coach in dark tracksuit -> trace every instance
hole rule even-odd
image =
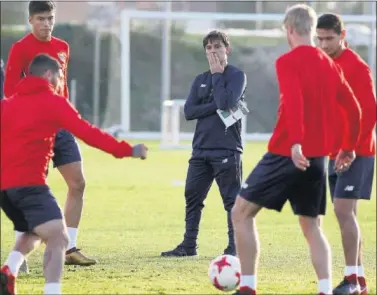
[[[3,99],[4,93],[4,82],[5,76],[4,67],[4,63],[2,59],[0,61],[0,68],[1,66],[0,71],[0,99]]]
[[[236,197],[241,187],[242,175],[242,169],[241,154],[243,150],[241,136],[241,119],[227,129],[217,113],[217,109],[226,110],[234,107],[238,100],[243,99],[246,86],[246,77],[244,73],[235,67],[227,64],[227,56],[230,50],[228,38],[223,32],[213,31],[202,40],[210,66],[210,70],[197,76],[192,85],[190,93],[185,104],[184,111],[187,120],[197,120],[196,128],[193,141],[193,151],[190,159],[185,188],[186,210],[185,220],[186,224],[186,229],[183,242],[173,250],[161,253],[162,256],[197,256],[197,239],[202,210],[204,206],[204,201],[206,197],[214,179],[218,185],[225,209],[227,213],[229,243],[223,254],[236,255],[232,223],[230,214]]]

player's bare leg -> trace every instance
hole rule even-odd
[[[66,255],[66,264],[75,265],[87,266],[96,264],[96,260],[89,258],[82,254],[76,246],[77,240],[78,227],[80,222],[83,208],[85,184],[85,178],[84,178],[82,162],[75,162],[57,167],[67,184],[68,190],[67,199],[65,204],[64,213],[68,231],[69,241],[68,249]]]
[[[27,259],[25,258],[21,265],[19,269],[19,273],[24,273],[28,274],[29,273],[28,262],[27,264]],[[23,232],[15,231],[16,237],[16,244],[18,240],[24,233]]]
[[[44,256],[43,267],[45,279],[45,290],[44,294],[61,294],[61,282],[63,271],[64,259],[65,253],[67,249],[68,243],[68,238],[67,229],[63,220],[59,219],[55,219],[38,226],[33,231],[45,242],[46,246]]]
[[[321,228],[321,222],[319,222],[320,218],[316,217],[316,218],[301,216],[300,215],[299,220],[301,228],[310,248],[311,259],[318,279],[318,287],[320,294],[332,294],[331,273],[331,252],[329,244],[326,237],[323,232]]]
[[[355,211],[357,200],[355,199],[348,199],[334,198],[334,208],[341,232],[342,242],[346,266],[344,274],[344,279],[334,290],[334,294],[359,294],[360,291],[357,277],[358,275],[358,262],[360,239],[360,229],[356,217]]]
[[[16,279],[18,275],[20,268],[22,264],[25,260],[28,255],[34,250],[39,247],[41,240],[37,235],[30,233],[24,233],[17,238],[16,244],[12,251],[11,251],[0,272],[1,279],[0,280],[0,294],[8,295],[12,295],[16,294]]]
[[[235,240],[237,252],[241,263],[241,277],[239,294],[255,294],[257,285],[256,276],[259,259],[260,245],[258,232],[257,230],[255,217],[261,209],[261,207],[242,198],[239,195],[232,210],[232,217],[235,234]]]
[[[359,245],[358,250],[357,266],[358,268],[358,280],[360,287],[361,291],[361,295],[367,295],[368,293],[367,285],[366,283],[365,272],[362,261],[362,235],[360,231]],[[357,208],[358,202],[355,202],[354,211],[354,213],[357,219]]]

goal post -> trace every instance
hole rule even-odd
[[[160,147],[166,149],[172,148],[176,148],[180,147],[181,138],[180,129],[180,113],[183,108],[185,103],[185,99],[172,99],[163,101],[162,105],[161,134],[161,143]],[[187,145],[186,148],[190,148]]]
[[[185,141],[191,141],[193,137],[193,133],[187,133],[181,132],[180,124],[181,118],[181,114],[184,107],[185,101],[184,99],[173,99],[163,101],[162,106],[162,111],[161,142],[160,147],[163,149],[187,149],[191,148],[191,144],[182,144],[182,140]],[[241,137],[244,144],[246,141],[246,136],[247,116],[245,116],[241,119],[242,121]],[[262,140],[267,138],[268,137],[263,137]],[[225,125],[224,127],[224,133],[225,131]]]
[[[152,11],[130,10],[125,9],[121,13],[121,28],[120,32],[121,48],[121,61],[120,65],[121,75],[120,84],[121,96],[119,109],[120,115],[120,125],[118,125],[120,133],[128,138],[158,139],[161,141],[161,146],[166,146],[179,147],[183,141],[192,139],[193,133],[189,133],[181,132],[182,116],[182,109],[184,104],[184,100],[173,97],[160,95],[156,94],[155,99],[159,100],[160,109],[155,111],[161,112],[160,128],[158,132],[136,132],[132,129],[131,122],[131,58],[131,38],[132,20],[156,21],[231,21],[245,21],[256,22],[260,21],[277,22],[284,20],[284,14],[258,13],[217,13],[195,12],[157,11]],[[359,22],[373,25],[376,21],[375,15],[342,15],[342,19],[346,22],[354,23]],[[247,133],[245,121],[243,127],[243,139],[247,141],[252,140],[265,140],[269,138],[271,134],[255,133]],[[161,94],[167,89],[171,89],[171,80],[168,75],[161,75]],[[172,53],[168,50],[162,41],[162,51],[163,64],[162,69],[166,68],[165,62],[170,62],[170,57],[163,57]],[[249,120],[254,115],[249,114]],[[187,88],[189,91],[189,84]]]

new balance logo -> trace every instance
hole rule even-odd
[[[200,87],[202,88],[206,87],[206,84],[201,84]]]
[[[228,159],[227,158],[222,160],[222,164],[224,164],[228,162]]]
[[[353,191],[354,190],[354,186],[351,186],[349,185],[345,187],[344,191]]]

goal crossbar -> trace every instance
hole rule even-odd
[[[122,81],[121,86],[121,126],[122,132],[129,134],[130,132],[130,111],[131,89],[130,81],[131,75],[130,70],[131,66],[130,59],[130,43],[131,19],[158,19],[163,21],[170,20],[198,20],[231,21],[282,21],[284,18],[284,14],[248,13],[216,13],[194,12],[150,11],[130,10],[124,9],[121,13],[121,77]],[[344,22],[360,22],[374,24],[376,23],[376,16],[371,14],[372,15],[341,15]]]
[[[282,21],[286,14],[266,13],[220,13],[192,12],[158,11],[125,10],[121,11],[122,19],[128,19],[132,18],[141,19],[149,19],[172,20],[208,20],[208,19],[216,21]],[[342,20],[345,22],[357,22],[361,21],[365,23],[376,23],[376,16],[372,15],[342,15]]]

